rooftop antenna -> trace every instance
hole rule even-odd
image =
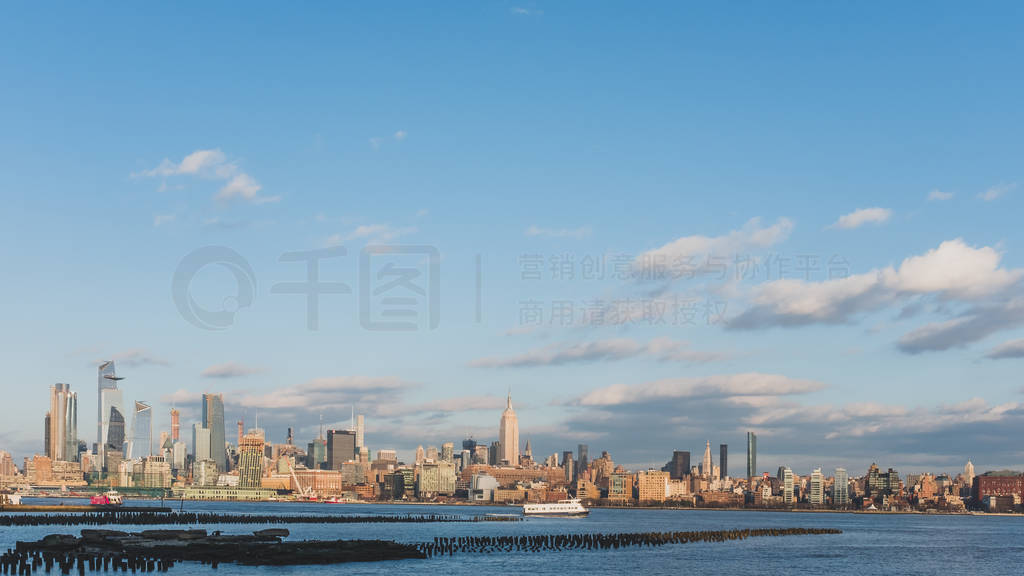
[[[323,440],[324,432],[323,417],[322,412],[319,416],[320,421],[319,430],[319,438],[317,439]]]
[[[355,430],[354,419],[354,405],[350,405],[351,412],[350,421],[350,430]]]

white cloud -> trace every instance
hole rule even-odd
[[[371,137],[368,141],[370,145],[374,150],[378,150],[385,139],[381,137]]]
[[[920,294],[929,293],[938,293],[947,298],[970,300],[995,294],[1004,290],[1021,279],[1024,270],[1009,270],[999,267],[1002,256],[996,249],[987,246],[976,248],[969,246],[961,238],[943,242],[936,248],[922,255],[904,259],[896,273],[885,271],[885,284],[896,291]]]
[[[722,354],[693,350],[687,342],[677,341],[667,338],[657,338],[645,343],[626,338],[620,338],[573,344],[557,344],[528,351],[522,354],[508,357],[489,357],[472,361],[470,366],[496,368],[553,366],[577,363],[620,360],[637,357],[647,357],[662,361],[687,362],[707,362],[724,358]]]
[[[265,369],[260,367],[248,366],[232,362],[221,364],[213,365],[203,370],[200,375],[205,378],[236,378],[263,373]]]
[[[405,130],[399,130],[395,132],[393,136],[396,141],[403,141],[407,138],[408,134]]]
[[[860,209],[842,216],[830,227],[844,229],[855,229],[867,224],[881,224],[889,220],[891,216],[891,210],[877,207]]]
[[[997,185],[996,185],[989,188],[983,192],[978,194],[978,197],[984,201],[989,202],[997,199],[1016,188],[1016,183],[1010,183],[1008,184],[1002,183]]]
[[[590,235],[591,231],[589,227],[571,228],[545,228],[532,225],[525,230],[524,234],[529,237],[544,237],[567,238],[574,238],[579,239]]]
[[[190,176],[213,180],[227,181],[215,198],[226,201],[240,199],[256,204],[261,204],[280,201],[280,196],[261,196],[257,193],[263,188],[252,176],[240,170],[237,163],[229,161],[224,153],[219,149],[195,150],[184,157],[179,164],[165,158],[156,168],[132,174],[133,177],[157,177],[166,178],[176,176]],[[165,180],[161,185],[161,190],[169,189]]]
[[[944,201],[952,199],[954,197],[954,193],[950,192],[945,192],[935,189],[929,193],[928,198],[929,201]]]
[[[860,313],[878,309],[887,304],[915,295],[930,294],[949,300],[978,300],[1005,292],[1021,279],[1024,270],[1009,270],[999,267],[1002,255],[992,247],[971,247],[958,238],[946,242],[922,255],[906,258],[898,268],[891,267],[845,278],[818,282],[789,279],[778,280],[755,287],[752,293],[752,306],[730,321],[729,326],[737,329],[821,323],[840,323],[849,321]]]
[[[572,404],[583,406],[600,406],[604,407],[628,404],[640,404],[673,399],[718,397],[716,398],[777,396],[810,393],[825,388],[822,383],[810,380],[795,379],[776,374],[752,373],[717,375],[699,378],[681,378],[667,379],[636,385],[618,384],[594,390],[576,399]]]
[[[898,346],[901,351],[910,354],[961,348],[985,338],[994,333],[1024,325],[1024,299],[1017,298],[994,305],[976,307],[952,319],[928,324],[906,334],[899,340]]]
[[[670,266],[677,262],[699,263],[709,261],[712,257],[721,258],[730,258],[754,250],[766,248],[784,241],[789,236],[794,224],[786,218],[779,218],[772,226],[762,227],[759,218],[751,218],[741,229],[732,231],[725,235],[712,237],[700,235],[694,235],[681,237],[658,248],[641,254],[636,260],[635,265],[642,268]],[[657,271],[647,270],[652,273]]]

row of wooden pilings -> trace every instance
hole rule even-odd
[[[713,531],[659,532],[598,534],[590,533],[566,534],[489,536],[437,537],[432,542],[419,544],[419,550],[429,557],[459,553],[542,552],[568,550],[601,550],[698,542],[722,542],[732,540],[741,540],[752,537],[840,534],[842,530],[827,528],[766,528]]]
[[[174,566],[174,560],[148,557],[139,555],[107,554],[92,555],[75,552],[69,553],[23,550],[9,550],[0,557],[0,573],[5,575],[28,576],[41,570],[48,574],[57,568],[62,575],[68,575],[75,571],[81,575],[90,572],[110,571],[126,573],[138,573],[165,572]]]

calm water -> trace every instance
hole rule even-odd
[[[287,525],[294,539],[380,538],[409,542],[431,541],[436,536],[699,530],[774,527],[835,527],[845,531],[840,535],[759,538],[721,543],[671,545],[658,548],[631,548],[607,551],[574,551],[553,553],[463,554],[445,558],[319,567],[251,568],[223,564],[217,571],[194,564],[183,565],[172,573],[255,574],[390,574],[400,570],[433,570],[443,574],[520,573],[565,575],[568,570],[597,574],[628,574],[639,569],[646,574],[679,574],[681,570],[709,574],[729,573],[802,574],[1021,574],[1024,570],[1024,517],[890,515],[709,511],[597,510],[585,519],[528,519],[522,522],[401,524]],[[192,503],[185,503],[185,510],[273,514],[354,514],[451,513],[455,514],[508,513],[512,508],[374,505]],[[78,534],[79,527],[51,527],[0,528],[0,547],[5,550],[17,540],[33,540],[54,532]],[[201,528],[239,534],[263,527],[239,525],[205,525]],[[129,531],[151,527],[123,527]]]

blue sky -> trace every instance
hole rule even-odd
[[[674,449],[700,450],[705,440],[732,445],[737,463],[747,429],[759,432],[760,467],[864,466],[873,461],[907,470],[956,470],[970,457],[980,468],[1024,466],[1017,438],[1024,428],[1020,373],[1024,334],[1021,142],[1021,7],[1013,2],[966,5],[660,4],[483,2],[445,5],[208,5],[7,6],[0,21],[0,260],[8,278],[0,286],[5,391],[0,446],[19,457],[40,449],[48,385],[64,380],[80,393],[80,435],[92,442],[96,363],[116,358],[128,397],[155,402],[160,428],[172,403],[192,419],[202,391],[224,392],[230,421],[256,416],[276,439],[291,425],[303,440],[313,437],[320,412],[328,423],[346,422],[351,404],[367,415],[367,443],[409,455],[417,444],[494,438],[504,395],[511,386],[523,436],[540,455],[586,443],[633,467],[662,463]],[[409,331],[369,330],[361,322],[360,257],[366,246],[416,247],[437,250],[439,325]],[[177,267],[187,255],[206,246],[228,247],[250,264],[256,296],[224,330],[201,329],[182,318],[171,292]],[[304,264],[278,261],[282,253],[341,247],[348,255],[322,261],[321,280],[346,283],[353,293],[321,296],[318,330],[308,330],[304,296],[274,293],[273,285],[305,279]],[[716,262],[689,278],[583,278],[583,262],[597,260],[642,277],[648,263],[705,263]],[[215,310],[237,287],[225,267],[208,266],[190,284],[198,305]],[[572,322],[551,322],[551,311],[572,304]],[[543,261],[541,280],[523,279],[531,263]],[[476,318],[476,258],[480,257],[480,319]],[[523,322],[527,310],[543,310],[541,325]],[[757,276],[740,274],[738,261],[757,263]],[[428,276],[423,254],[403,257]],[[575,277],[552,278],[556,261]],[[796,270],[805,257],[817,262],[814,270]]]

